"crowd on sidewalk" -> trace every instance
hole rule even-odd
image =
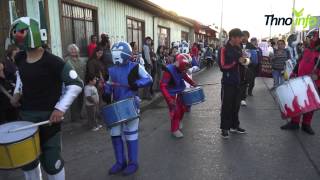
[[[319,56],[320,48],[319,29],[310,30],[302,46],[298,46],[297,37],[288,37],[288,48],[285,40],[281,39],[276,42],[270,39],[268,47],[259,45],[257,38],[252,37],[249,43],[250,33],[236,28],[229,31],[229,38],[225,45],[218,49],[211,45],[200,45],[203,43],[193,43],[191,47],[184,40],[180,43],[175,42],[169,47],[161,45],[155,49],[152,37],[145,37],[143,47],[140,51],[136,42],[126,42],[122,41],[111,43],[107,34],[102,33],[99,41],[97,35],[92,35],[86,53],[81,53],[76,44],[70,44],[67,48],[68,53],[63,59],[50,53],[48,47],[43,44],[40,35],[39,22],[29,17],[22,17],[13,23],[10,29],[10,38],[13,44],[8,48],[5,60],[0,62],[0,124],[17,120],[19,110],[19,118],[34,123],[41,123],[48,118],[51,125],[39,127],[39,136],[42,154],[28,162],[22,168],[27,179],[42,179],[40,165],[47,174],[49,180],[65,180],[65,173],[63,159],[61,155],[61,123],[68,109],[71,122],[76,122],[83,118],[82,112],[85,106],[87,120],[86,127],[95,132],[102,127],[99,120],[101,114],[109,129],[116,162],[109,170],[110,175],[121,173],[125,175],[132,175],[139,169],[138,156],[139,139],[140,105],[141,99],[151,100],[157,90],[161,92],[167,104],[171,125],[171,133],[173,137],[179,139],[184,137],[182,124],[184,113],[190,111],[191,106],[204,101],[204,93],[202,89],[192,78],[192,73],[200,69],[204,61],[209,69],[217,62],[222,72],[221,89],[221,134],[223,138],[229,138],[229,132],[243,134],[247,131],[240,126],[239,112],[241,107],[249,106],[246,101],[247,96],[253,96],[256,77],[260,74],[263,58],[268,56],[275,88],[281,87],[285,80],[296,77],[307,76],[315,82],[314,90],[320,87],[320,60]],[[315,98],[318,92],[312,92],[311,83],[301,95],[312,100],[308,104],[315,104],[312,110],[305,107],[304,111],[291,117],[291,121],[280,127],[284,130],[296,130],[300,128],[300,119],[302,115],[301,129],[312,136],[316,133],[310,128],[314,110],[320,109],[320,103]],[[301,110],[295,96],[292,102],[294,110]],[[188,98],[184,95],[190,92],[192,103],[187,103]],[[123,107],[125,115],[134,114],[130,117],[123,117],[120,111]],[[88,60],[84,60],[79,54],[88,54]],[[285,96],[287,94],[277,94],[279,99]],[[118,104],[125,102],[125,107]],[[188,92],[187,87],[193,88]],[[115,120],[110,116],[116,116]],[[107,109],[111,106],[112,110]]]
[[[87,47],[87,52],[80,52],[79,47],[75,44],[70,44],[67,48],[67,53],[64,58],[64,62],[69,63],[75,70],[86,86],[72,104],[68,112],[67,119],[73,123],[82,123],[82,120],[87,118],[88,122],[83,125],[94,131],[98,130],[102,127],[100,123],[101,119],[100,110],[105,104],[103,98],[103,86],[105,82],[106,75],[106,69],[113,66],[111,51],[111,46],[109,38],[106,33],[102,33],[99,38],[97,35],[92,35],[90,39],[91,40]],[[139,95],[142,100],[152,100],[155,93],[160,91],[160,80],[163,73],[163,69],[166,65],[173,64],[176,60],[176,55],[183,51],[191,53],[193,65],[198,66],[205,63],[208,67],[212,67],[216,58],[216,51],[213,45],[208,46],[204,48],[199,45],[202,43],[193,43],[192,48],[185,40],[180,43],[173,42],[170,47],[163,45],[159,45],[155,50],[153,40],[149,37],[145,37],[143,48],[139,50],[137,42],[129,42],[133,52],[131,61],[140,64],[151,75],[154,80],[152,86],[139,90]],[[5,60],[0,61],[0,83],[12,96],[15,86],[17,69],[14,57],[19,50],[18,46],[12,45],[7,48]],[[18,108],[13,107],[8,97],[0,91],[0,124],[18,119]],[[87,54],[88,59],[80,56],[80,54]],[[46,45],[42,45],[46,50],[51,51]],[[94,112],[94,116],[90,116],[91,112]],[[98,98],[96,98],[96,91],[98,94]],[[94,87],[91,83],[95,83]]]

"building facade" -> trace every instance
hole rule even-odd
[[[48,39],[47,43],[51,49],[53,53],[61,57],[65,57],[68,44],[75,43],[80,47],[82,57],[87,56],[86,47],[90,40],[90,36],[94,34],[99,35],[103,32],[108,34],[112,43],[120,40],[124,40],[129,42],[136,41],[141,51],[144,37],[150,36],[154,41],[155,48],[159,45],[165,45],[169,46],[171,42],[185,40],[194,42],[194,31],[193,24],[173,14],[166,11],[160,7],[146,0],[53,0],[1,0],[1,8],[2,20],[8,19],[1,27],[2,30],[0,35],[1,49],[6,46],[6,40],[8,36],[8,32],[11,22],[18,17],[23,16],[28,16],[36,19],[40,22],[41,28],[47,29]]]

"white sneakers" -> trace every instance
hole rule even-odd
[[[172,135],[177,138],[183,138],[184,137],[183,133],[179,130],[178,130],[174,132],[173,131]]]
[[[65,180],[65,169],[63,168],[60,172],[54,175],[49,175],[48,173],[48,180]]]
[[[180,120],[179,127],[180,130],[183,129],[183,122],[181,121]]]
[[[242,100],[241,102],[241,106],[247,106],[247,104],[245,100]]]
[[[97,131],[103,127],[102,125],[99,125],[95,127],[91,129],[91,130],[95,132],[96,131]]]

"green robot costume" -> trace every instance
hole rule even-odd
[[[60,58],[46,51],[42,51],[43,53],[40,59],[33,63],[27,62],[27,56],[28,52],[40,47],[42,43],[41,41],[39,25],[37,21],[28,17],[23,17],[16,20],[12,25],[10,32],[11,41],[20,46],[24,46],[24,51],[19,52],[15,58],[18,69],[16,86],[14,94],[18,93],[22,95],[21,102],[21,110],[20,114],[21,120],[36,122],[48,120],[54,110],[58,110],[62,112],[66,111],[81,91],[83,86],[83,82],[78,76],[75,70],[67,63]],[[40,140],[42,153],[39,159],[24,167],[23,168],[26,179],[42,180],[39,162],[47,174],[49,180],[64,180],[64,164],[61,155],[61,123],[54,124],[40,127]]]

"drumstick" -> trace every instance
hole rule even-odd
[[[18,128],[9,130],[8,132],[11,133],[27,129],[32,128],[37,126],[46,125],[44,124],[49,124],[50,122],[48,119],[47,121],[43,121],[38,123],[33,124]]]
[[[5,88],[1,85],[0,84],[0,89],[11,101],[13,98],[13,96],[9,94],[9,92],[5,90]]]
[[[216,85],[220,83],[205,83],[203,84],[198,84],[198,86],[203,86]]]
[[[128,85],[124,85],[117,83],[115,83],[111,82],[113,83],[107,82],[106,84],[113,86],[127,87],[129,87]]]

